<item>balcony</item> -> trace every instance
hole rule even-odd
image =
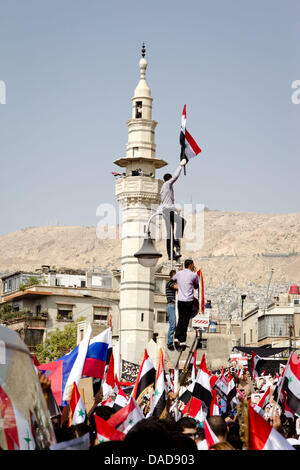
[[[47,310],[36,313],[29,310],[21,311],[13,311],[6,309],[0,309],[0,323],[6,324],[9,325],[13,324],[17,322],[21,322],[28,321],[26,322],[35,321],[42,321],[43,326],[45,324],[48,317],[48,312],[46,311]]]

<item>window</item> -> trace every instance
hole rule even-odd
[[[103,306],[94,306],[93,309],[93,321],[96,323],[106,323],[107,325],[109,314],[109,307]]]
[[[139,155],[139,147],[133,147],[133,157],[138,157]]]
[[[137,101],[136,104],[136,118],[142,118],[142,101]]]
[[[252,329],[250,329],[250,343],[252,343],[253,339],[252,333]]]
[[[81,281],[81,287],[86,287],[86,281],[82,280]]]
[[[160,323],[166,323],[167,321],[167,315],[166,311],[157,311],[157,322]]]
[[[73,305],[63,304],[58,304],[57,307],[57,319],[64,320],[72,320],[73,316]]]
[[[293,315],[266,315],[258,319],[258,338],[259,340],[265,337],[279,336],[288,337],[289,335],[289,325],[293,323]]]

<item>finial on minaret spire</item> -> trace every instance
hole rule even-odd
[[[144,59],[146,52],[145,44],[143,41],[142,48],[142,56]]]

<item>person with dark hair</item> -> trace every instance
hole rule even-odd
[[[179,260],[181,256],[180,248],[180,239],[183,238],[183,234],[186,221],[179,215],[178,210],[175,205],[175,201],[173,185],[179,177],[183,166],[187,163],[184,158],[180,163],[173,176],[169,173],[167,173],[163,176],[164,182],[161,189],[161,209],[166,223],[167,239],[166,244],[169,261],[171,258],[171,227],[173,234],[173,251],[172,256],[175,261]],[[176,226],[176,234],[174,235],[175,224]],[[175,254],[174,248],[176,248],[176,252]]]
[[[166,291],[167,304],[166,309],[168,317],[169,325],[167,344],[167,348],[170,350],[174,350],[173,339],[174,332],[176,327],[176,319],[175,308],[176,294],[177,286],[176,282],[172,280],[173,276],[176,274],[176,270],[171,270],[169,274],[169,280],[166,284],[165,293]]]
[[[182,433],[193,439],[196,439],[198,434],[197,429],[197,422],[194,418],[188,417],[184,417],[179,419],[176,423],[176,425],[177,431]]]
[[[133,450],[141,453],[149,451],[155,451],[159,450],[161,451],[174,449],[174,441],[170,432],[169,432],[162,426],[157,418],[149,417],[149,418],[140,420],[129,430],[125,437],[123,442],[127,450]]]
[[[190,319],[194,316],[193,308],[194,296],[194,289],[199,287],[199,280],[193,260],[187,259],[184,264],[185,269],[178,271],[172,279],[177,282],[178,290],[178,321],[175,333],[174,345],[177,350],[183,350],[187,347],[186,340],[187,330]]]
[[[215,415],[208,417],[207,421],[210,427],[219,440],[220,442],[228,440],[227,439],[227,426],[225,421],[223,417]]]
[[[243,443],[240,437],[240,428],[239,423],[235,421],[230,421],[232,422],[227,423],[227,442],[233,446],[235,450],[242,450],[243,448]]]

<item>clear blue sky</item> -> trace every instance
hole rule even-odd
[[[274,213],[299,211],[300,165],[300,105],[291,103],[292,82],[300,78],[300,2],[296,0],[198,0],[185,2],[174,0],[153,1],[49,0],[0,0],[0,80],[5,81],[7,89],[6,104],[0,106],[0,188],[1,204],[0,235],[29,226],[50,225],[97,225],[96,208],[101,203],[115,203],[113,171],[119,170],[112,162],[125,154],[127,135],[126,121],[131,115],[131,100],[139,75],[138,63],[142,41],[146,42],[148,63],[147,78],[153,97],[153,119],[158,121],[156,134],[157,156],[169,161],[169,165],[158,172],[158,177],[175,169],[179,160],[179,132],[182,107],[186,102],[188,115],[187,128],[202,148],[201,158],[190,163],[185,176],[176,185],[176,200],[181,203],[202,203],[211,209]]]

